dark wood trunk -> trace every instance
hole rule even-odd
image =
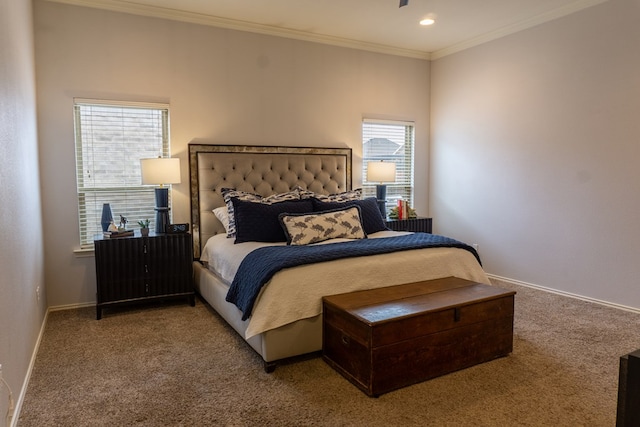
[[[402,387],[507,355],[513,350],[513,333],[514,292],[457,278],[452,277],[442,279],[323,297],[323,357],[325,361],[369,395],[374,396]]]

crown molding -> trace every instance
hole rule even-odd
[[[610,0],[577,0],[572,3],[523,21],[495,30],[431,53],[422,51],[401,48],[326,35],[265,25],[202,14],[154,6],[137,4],[122,0],[46,0],[46,1],[93,8],[190,23],[293,39],[367,51],[426,60],[435,60],[500,38],[571,14],[586,8],[603,3]]]
[[[312,42],[373,52],[429,60],[432,56],[427,52],[400,48],[332,36],[270,26],[208,15],[153,6],[136,4],[120,0],[45,0],[52,2],[78,6],[88,7],[149,17],[165,19],[248,32]]]
[[[435,60],[469,48],[477,46],[536,26],[574,13],[579,11],[605,2],[610,0],[578,0],[570,4],[536,16],[532,18],[502,28],[462,42],[440,50],[433,52],[430,59]]]

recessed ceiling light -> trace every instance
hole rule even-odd
[[[421,24],[419,25],[426,26],[433,25],[435,22],[436,21],[432,18],[424,18],[426,19],[422,19],[419,23]]]

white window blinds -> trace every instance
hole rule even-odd
[[[155,226],[155,201],[154,186],[141,186],[140,158],[169,157],[169,114],[168,105],[162,104],[120,103],[111,101],[85,100],[76,99],[74,105],[75,135],[80,242],[82,248],[92,247],[94,236],[103,232],[100,224],[103,204],[110,203],[114,219],[117,225],[121,214],[129,220],[128,228],[136,228],[138,219],[148,219],[152,220],[151,229]]]
[[[396,163],[396,180],[392,183],[386,183],[387,187],[386,197],[387,201],[387,214],[392,207],[397,206],[397,201],[401,199],[406,201],[413,207],[414,146],[414,123],[364,119],[362,124],[363,144],[363,194],[367,197],[375,196],[376,192],[375,187],[377,182],[367,182],[367,169],[369,161],[387,161]]]

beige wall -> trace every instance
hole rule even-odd
[[[37,145],[32,13],[30,2],[21,0],[3,0],[0,4],[0,217],[2,221],[2,237],[0,241],[0,359],[3,378],[11,385],[15,401],[19,399],[46,310],[46,302],[43,277],[44,261],[42,250],[42,230]],[[0,384],[0,411],[2,423],[7,412],[7,390]],[[38,302],[36,291],[39,286],[42,291]]]
[[[78,246],[72,106],[74,97],[170,102],[172,153],[182,159],[182,184],[174,186],[174,222],[189,222],[187,144],[196,138],[224,144],[255,144],[305,146],[350,146],[354,153],[354,185],[361,185],[361,120],[363,116],[416,121],[416,157],[425,160],[428,154],[429,117],[429,62],[256,34],[143,17],[35,0],[35,27],[38,103],[45,239],[47,288],[50,307],[95,301],[94,258],[78,258],[73,252]],[[428,213],[427,166],[424,161],[416,174],[416,206],[421,213]]]
[[[436,61],[432,63],[432,167],[430,208],[435,220],[436,231],[478,244],[488,272],[512,279],[640,309],[640,277],[640,228],[638,224],[640,208],[640,169],[637,165],[640,155],[640,3],[636,0],[611,0],[605,3],[548,23]]]

